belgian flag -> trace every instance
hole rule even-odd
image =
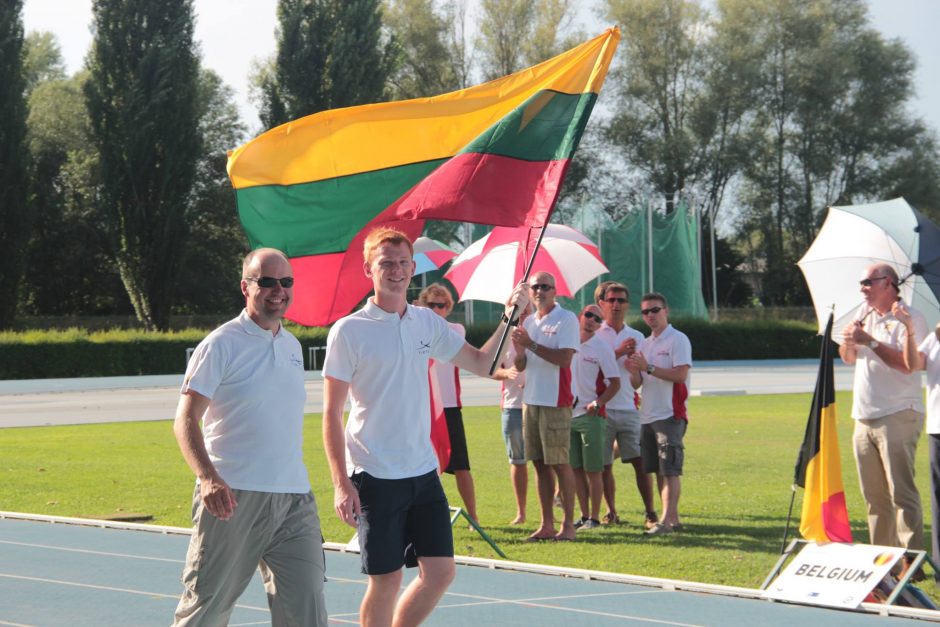
[[[831,339],[834,316],[830,314],[822,342],[817,382],[803,442],[795,469],[795,483],[804,489],[800,529],[802,536],[807,540],[819,542],[852,542],[843,486],[836,423],[836,409],[834,383],[834,343]]]

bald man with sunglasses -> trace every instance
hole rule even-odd
[[[212,332],[197,346],[187,366],[173,429],[183,456],[197,478],[192,507],[193,530],[182,578],[184,590],[175,615],[174,626],[226,625],[236,602],[260,566],[273,625],[327,625],[323,587],[325,567],[319,517],[302,454],[303,411],[306,398],[301,345],[280,323],[292,299],[294,280],[289,259],[279,250],[264,248],[248,253],[243,262],[241,288],[247,305],[240,315]]]
[[[877,263],[864,270],[859,282],[864,301],[853,322],[843,329],[840,355],[846,364],[855,366],[852,414],[855,424],[853,446],[861,490],[867,505],[870,539],[872,544],[920,550],[924,548],[922,503],[914,479],[914,465],[917,444],[923,427],[925,410],[920,375],[911,371],[904,359],[903,350],[909,334],[914,334],[915,345],[920,345],[927,334],[926,320],[920,312],[905,305],[908,320],[903,324],[891,310],[901,300],[898,275],[892,266]]]
[[[529,541],[553,540],[570,541],[577,537],[573,518],[575,485],[573,472],[569,462],[569,451],[573,401],[571,363],[580,346],[579,322],[577,316],[556,303],[556,286],[554,276],[547,272],[537,272],[528,280],[529,294],[536,311],[511,333],[516,348],[515,369],[526,372],[526,385],[523,391],[523,425],[526,459],[533,462],[536,472],[541,518],[540,526],[528,537]],[[560,530],[556,532],[553,508],[556,475],[558,480],[564,515]]]

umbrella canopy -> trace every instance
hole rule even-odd
[[[922,214],[909,206],[902,197],[887,201],[861,205],[831,207],[818,236],[798,264],[807,282],[813,300],[821,334],[825,327],[830,311],[834,312],[834,341],[842,342],[841,329],[854,319],[857,311],[864,301],[858,282],[866,268],[873,264],[884,263],[894,267],[901,280],[901,297],[909,304],[922,312],[931,326],[940,321],[940,229]]]
[[[506,302],[515,286],[521,281],[529,258],[539,234],[539,229],[496,227],[489,234],[472,244],[456,258],[445,276],[456,288],[461,300],[482,300],[500,303]],[[546,271],[556,278],[556,294],[570,297],[588,281],[608,271],[595,244],[577,230],[564,225],[548,224],[531,272]]]
[[[441,268],[444,264],[457,256],[457,252],[439,241],[424,236],[420,236],[413,242],[414,252],[414,259],[416,266],[414,275],[417,275]]]

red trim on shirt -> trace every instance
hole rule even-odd
[[[688,389],[685,383],[673,383],[672,400],[673,416],[680,419],[688,420],[686,405],[686,400],[688,397]]]
[[[556,407],[572,407],[574,400],[571,388],[572,382],[572,376],[570,367],[559,367],[559,388],[558,399]]]

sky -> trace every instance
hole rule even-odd
[[[242,117],[250,129],[258,129],[257,108],[248,101],[248,76],[253,60],[267,57],[275,51],[276,0],[195,0],[197,18],[195,35],[200,44],[204,65],[216,71],[235,92]],[[940,23],[940,0],[869,0],[872,24],[888,38],[899,38],[911,49],[917,59],[916,96],[912,103],[912,111],[936,130],[940,130],[940,38],[935,30]],[[57,37],[70,74],[80,69],[91,42],[91,0],[25,0],[23,18],[26,32],[37,30],[52,31]],[[576,19],[590,36],[598,34],[606,27],[591,16],[589,11],[581,9]],[[468,0],[471,12],[479,0]]]

